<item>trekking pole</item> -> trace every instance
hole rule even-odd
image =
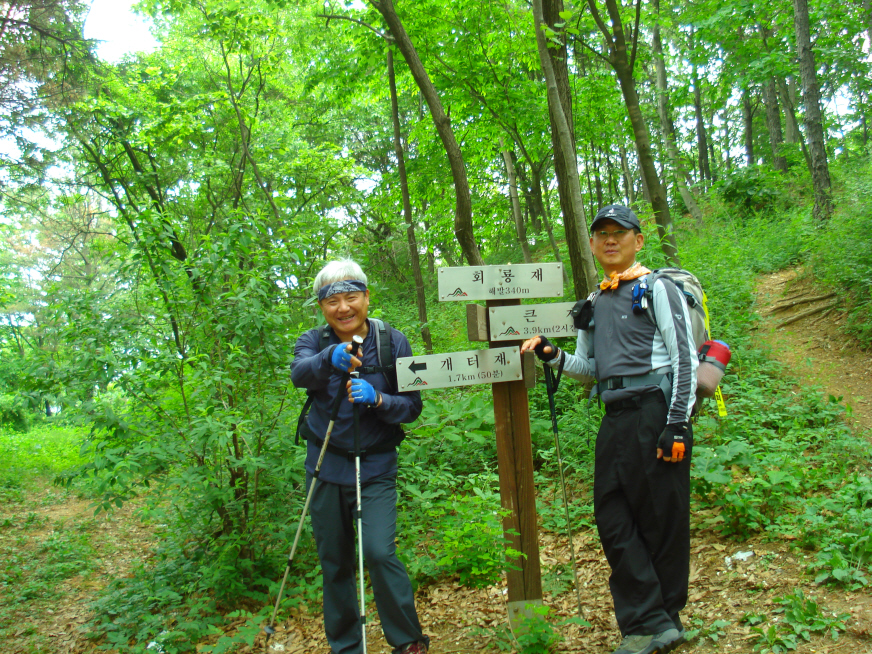
[[[344,372],[332,407],[330,417],[325,436],[316,464],[311,483],[308,490],[303,510],[289,556],[282,581],[270,621],[263,629],[266,634],[265,645],[266,650],[269,639],[275,632],[275,620],[289,574],[293,558],[300,539],[305,518],[307,514],[318,478],[320,470],[343,398],[347,397],[346,385],[351,375],[351,372]],[[363,341],[362,337],[355,334],[352,338],[351,355],[356,356]],[[342,342],[336,347],[345,347]]]
[[[357,518],[357,530],[360,592],[360,618],[362,634],[362,653],[366,654],[367,650],[366,643],[366,632],[365,628],[366,622],[365,599],[364,561],[362,535],[362,517],[361,494],[360,462],[361,458],[360,441],[359,404],[355,402],[353,406],[353,429],[355,461],[356,494],[357,504],[356,508]],[[360,374],[356,371],[351,373],[351,378],[357,378]]]
[[[584,620],[581,597],[574,546],[573,534],[570,521],[568,496],[565,482],[556,411],[555,396],[563,369],[564,355],[561,351],[561,358],[556,379],[552,368],[548,364],[543,365],[545,379],[557,459],[560,483],[562,491],[563,501],[569,541],[569,546],[576,591],[579,617]]]

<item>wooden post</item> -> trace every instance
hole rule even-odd
[[[512,512],[503,519],[504,532],[512,547],[526,556],[510,561],[518,570],[507,570],[509,616],[513,621],[529,605],[541,604],[542,597],[541,576],[538,542],[538,533],[533,474],[533,464],[527,388],[524,380],[492,384],[501,502],[503,508]],[[487,300],[487,307],[519,305],[520,299]],[[521,345],[520,341],[489,342],[491,347]]]

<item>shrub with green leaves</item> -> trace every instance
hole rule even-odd
[[[763,616],[756,616],[748,620],[752,624],[751,631],[756,634],[755,651],[766,653],[779,654],[797,649],[801,641],[810,641],[813,634],[828,635],[833,642],[837,641],[840,633],[845,631],[848,614],[836,614],[825,610],[812,598],[805,598],[801,589],[775,600],[780,606],[774,613],[783,615],[783,620],[768,625],[762,624]]]
[[[28,414],[26,405],[20,394],[0,394],[0,428],[6,427],[17,432],[27,432],[30,428],[30,418]]]

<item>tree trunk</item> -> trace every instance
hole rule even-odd
[[[621,160],[621,165],[623,176],[625,194],[627,198],[629,207],[636,204],[635,190],[632,177],[630,172],[628,159],[626,151],[623,145],[619,145],[619,152]]]
[[[812,165],[811,173],[815,197],[813,216],[819,220],[827,220],[832,213],[831,185],[824,139],[823,123],[820,104],[820,93],[817,78],[814,53],[810,41],[809,17],[807,0],[793,0],[795,29],[803,92],[804,122]]]
[[[602,149],[597,147],[591,141],[591,145],[594,159],[594,182],[596,194],[596,201],[597,207],[604,206],[603,189],[602,181],[600,172],[601,166],[601,160],[604,156]]]
[[[872,0],[863,0],[863,6],[865,10],[866,14],[867,26],[867,37],[870,43],[872,43]]]
[[[685,182],[686,172],[683,167],[675,136],[674,125],[669,104],[669,98],[667,72],[663,55],[659,22],[655,22],[653,30],[652,43],[656,76],[655,80],[658,100],[658,114],[664,138],[667,154],[671,164],[674,180],[685,205],[697,225],[702,225],[703,217],[695,198]],[[653,4],[655,11],[659,15],[659,0],[654,0]]]
[[[516,175],[511,153],[506,149],[502,137],[500,137],[500,148],[505,164],[509,188],[510,200],[517,238],[522,251],[525,263],[532,263],[532,259],[526,233],[526,226],[525,226],[520,206]]]
[[[560,252],[559,246],[553,234],[552,223],[550,215],[550,203],[545,201],[544,206],[545,210],[542,215],[543,224],[549,239],[550,244],[556,261],[562,263],[562,256]],[[564,282],[569,283],[569,276],[567,270],[567,266],[562,266]]]
[[[612,26],[611,33],[601,17],[594,0],[588,0],[588,4],[600,30],[605,37],[609,50],[609,61],[616,73],[632,127],[644,185],[650,195],[650,199],[661,242],[661,248],[672,265],[680,266],[676,242],[666,192],[658,177],[652,152],[650,136],[640,108],[631,61],[628,54],[620,10],[615,0],[606,0],[606,5]]]
[[[523,161],[519,163],[513,156],[517,176],[525,198],[525,205],[529,216],[530,224],[535,234],[540,234],[543,227],[542,220],[544,213],[544,209],[542,203],[541,183],[534,164],[530,164],[532,181],[527,178],[525,167]],[[540,168],[542,164],[538,164]]]
[[[530,165],[531,179],[528,192],[526,188],[526,182],[524,182],[526,196],[528,200],[527,206],[531,214],[531,222],[535,225],[532,216],[536,215],[540,230],[543,226],[546,231],[555,261],[562,263],[562,256],[555,238],[544,199],[541,180],[542,171],[545,167],[544,162],[538,162]],[[565,264],[562,268],[564,281],[569,282],[569,274]],[[523,171],[523,167],[518,167],[519,173]]]
[[[448,118],[443,109],[437,92],[412,43],[393,5],[392,0],[369,0],[375,9],[382,15],[395,42],[403,56],[428,106],[431,116],[448,158],[455,189],[456,201],[454,232],[468,264],[478,266],[483,265],[483,260],[474,236],[471,197],[468,179],[462,152],[456,140]]]
[[[787,80],[778,79],[779,97],[784,108],[785,122],[785,142],[793,144],[799,144],[807,166],[810,171],[811,168],[811,161],[809,152],[802,134],[799,128],[798,121],[796,115],[796,97],[795,84],[791,78]]]
[[[797,144],[801,142],[801,134],[799,128],[795,110],[796,107],[795,94],[791,80],[779,79],[777,81],[779,99],[783,108],[785,119],[784,139],[786,143]]]
[[[755,165],[753,129],[753,120],[754,110],[749,90],[745,87],[742,91],[743,118],[744,130],[744,141],[747,165],[751,166]]]
[[[700,175],[701,180],[705,182],[706,188],[712,179],[710,164],[708,154],[708,140],[704,120],[701,98],[701,83],[694,65],[692,76],[695,118],[699,167]]]
[[[429,330],[424,283],[414,226],[414,222],[400,130],[399,112],[392,50],[388,47],[387,60],[388,74],[390,91],[394,146],[398,164],[404,215],[407,226],[407,238],[410,258],[414,276],[416,292],[416,301],[423,343],[428,354],[433,351],[431,335]]]
[[[579,298],[584,297],[592,291],[598,279],[593,256],[582,235],[587,233],[587,229],[579,180],[574,139],[571,126],[572,114],[565,109],[560,93],[552,55],[549,51],[543,31],[544,18],[543,11],[543,0],[533,0],[533,9],[536,38],[540,61],[546,81],[549,112],[552,123],[552,139],[555,155],[555,168],[558,178],[558,190],[564,217],[564,226],[573,275],[574,295]],[[549,10],[562,10],[562,0],[549,0]],[[565,93],[565,98],[568,104],[569,94]],[[568,88],[568,75],[564,75]]]
[[[783,143],[783,136],[780,119],[780,110],[778,104],[776,83],[774,77],[770,76],[763,87],[764,103],[766,111],[769,140],[772,155],[773,169],[783,172],[787,170],[787,160],[781,152],[781,148]]]

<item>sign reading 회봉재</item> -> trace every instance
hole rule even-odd
[[[398,358],[396,363],[398,391],[424,390],[478,384],[517,381],[522,379],[522,370],[520,350],[516,347],[508,347]]]
[[[563,269],[561,263],[538,263],[536,264],[519,264],[500,266],[474,266],[439,268],[437,277],[440,301],[460,301],[548,297],[561,297],[563,293]]]
[[[578,333],[569,312],[575,304],[571,302],[562,302],[558,303],[503,306],[489,308],[489,318],[490,340],[497,341],[528,339],[540,334],[552,337],[574,337]]]

